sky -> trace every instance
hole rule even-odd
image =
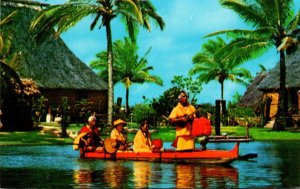
[[[158,76],[163,80],[164,85],[160,86],[153,84],[133,84],[130,88],[130,95],[129,102],[130,106],[144,102],[143,95],[148,99],[158,98],[163,92],[172,87],[171,81],[175,75],[179,75],[188,76],[188,71],[193,67],[192,58],[197,52],[201,51],[201,46],[209,39],[203,37],[212,32],[225,29],[250,29],[233,11],[220,6],[218,0],[152,0],[157,12],[163,19],[166,25],[162,32],[155,24],[151,24],[151,31],[146,30],[141,28],[138,36],[139,56],[142,57],[151,46],[151,50],[147,57],[148,61],[148,66],[153,66],[154,70],[150,71],[150,74]],[[91,61],[95,59],[97,53],[106,50],[106,35],[104,27],[90,31],[89,28],[93,18],[86,18],[69,30],[61,35],[61,37],[74,54],[86,64],[89,65]],[[249,70],[254,77],[260,70],[259,63],[268,69],[272,69],[280,59],[275,47],[260,57],[250,61],[246,62],[241,66]],[[202,84],[202,91],[196,96],[198,104],[207,103],[215,103],[215,100],[221,98],[221,86],[217,81],[212,81],[207,84]],[[247,87],[225,80],[224,87],[224,100],[228,101],[232,101],[232,96],[236,93],[243,95]],[[117,19],[112,20],[112,33],[113,41],[123,39],[127,35],[124,25]],[[125,87],[121,84],[116,84],[114,91],[115,102],[118,97],[122,97],[122,104],[125,104]],[[300,9],[300,0],[294,0],[296,12]],[[62,3],[64,0],[51,0],[50,3]],[[49,0],[45,2],[49,3]]]

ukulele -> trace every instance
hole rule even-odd
[[[186,121],[175,121],[177,122],[172,124],[171,122],[172,125],[181,127],[181,128],[185,127],[187,122],[190,122],[192,125],[193,120],[192,115],[196,112],[194,112],[190,114],[185,114],[181,117],[185,117],[186,119]],[[162,118],[168,120],[166,121],[170,121],[170,118],[169,118],[164,115],[162,115]]]

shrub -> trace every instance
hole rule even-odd
[[[139,123],[143,121],[143,120],[147,120],[150,124],[153,124],[153,117],[154,117],[156,113],[155,111],[150,105],[146,104],[136,104],[133,108],[133,121]]]

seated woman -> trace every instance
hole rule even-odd
[[[141,123],[140,128],[136,134],[134,138],[134,142],[133,151],[136,152],[152,152],[152,151],[155,147],[155,145],[152,145],[151,138],[149,131],[149,126],[147,122],[148,121],[145,121]]]
[[[80,151],[80,155],[82,156],[83,155],[85,151],[93,151],[97,149],[98,150],[102,150],[103,144],[104,144],[99,134],[99,131],[97,127],[96,126],[96,117],[94,116],[90,116],[88,119],[88,124],[82,127],[80,131],[79,130],[78,135],[74,141],[74,148],[76,151],[79,147]]]
[[[111,132],[110,138],[116,140],[117,144],[116,148],[119,150],[125,150],[132,145],[132,143],[128,143],[127,144],[126,139],[122,132],[125,125],[127,125],[127,124],[124,120],[120,119],[119,119],[115,121],[114,122],[114,128]]]

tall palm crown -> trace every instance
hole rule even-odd
[[[163,29],[164,23],[160,17],[155,12],[154,6],[149,1],[131,0],[69,0],[68,2],[61,5],[52,5],[43,10],[38,13],[32,23],[31,27],[32,31],[36,27],[37,36],[43,36],[44,32],[56,28],[56,35],[58,35],[76,24],[84,18],[91,15],[94,19],[89,28],[93,30],[98,23],[100,29],[102,25],[106,28],[107,48],[108,84],[108,125],[112,125],[112,111],[114,95],[113,88],[113,60],[112,37],[111,21],[118,16],[124,19],[126,25],[131,36],[135,36],[134,29],[136,25],[141,25],[150,30],[150,25],[145,23],[150,19],[152,19],[159,24]]]
[[[150,49],[146,52],[144,56],[140,58],[137,53],[138,49],[135,43],[130,41],[129,38],[125,38],[124,41],[118,40],[113,44],[114,56],[114,68],[113,66],[114,75],[113,77],[114,83],[122,82],[126,89],[126,110],[129,114],[129,90],[130,86],[134,83],[139,83],[141,84],[146,82],[153,83],[160,85],[164,84],[158,76],[152,75],[148,72],[154,68],[151,66],[147,66],[148,62],[146,57],[150,51]],[[107,56],[106,57],[107,52],[103,51],[97,55],[97,59],[90,64],[91,68],[99,70],[98,74],[102,79],[106,80],[108,79],[106,62]]]
[[[228,53],[222,51],[227,45],[225,41],[221,38],[217,36],[216,40],[208,40],[202,47],[202,51],[197,53],[193,58],[194,67],[189,71],[189,74],[194,75],[198,75],[198,79],[203,82],[208,83],[209,81],[216,80],[221,84],[221,98],[223,101],[224,85],[224,81],[229,80],[243,84],[247,84],[245,79],[252,77],[249,71],[243,68],[237,67],[243,62],[237,62],[237,58],[233,57],[228,57],[227,55]]]
[[[286,83],[285,79],[286,75],[285,62],[285,52],[288,52],[295,47],[296,41],[295,37],[299,34],[300,30],[299,28],[300,20],[300,11],[294,13],[293,8],[293,0],[251,0],[253,1],[245,0],[220,0],[221,5],[234,11],[247,23],[251,24],[254,29],[252,30],[243,30],[239,29],[218,31],[208,35],[210,36],[227,33],[228,34],[234,34],[238,36],[236,40],[234,41],[227,47],[230,52],[244,56],[244,59],[249,59],[258,52],[262,53],[271,47],[275,46],[280,53],[280,82],[279,97],[278,110],[274,127],[275,130],[283,130],[287,123],[287,98]]]

